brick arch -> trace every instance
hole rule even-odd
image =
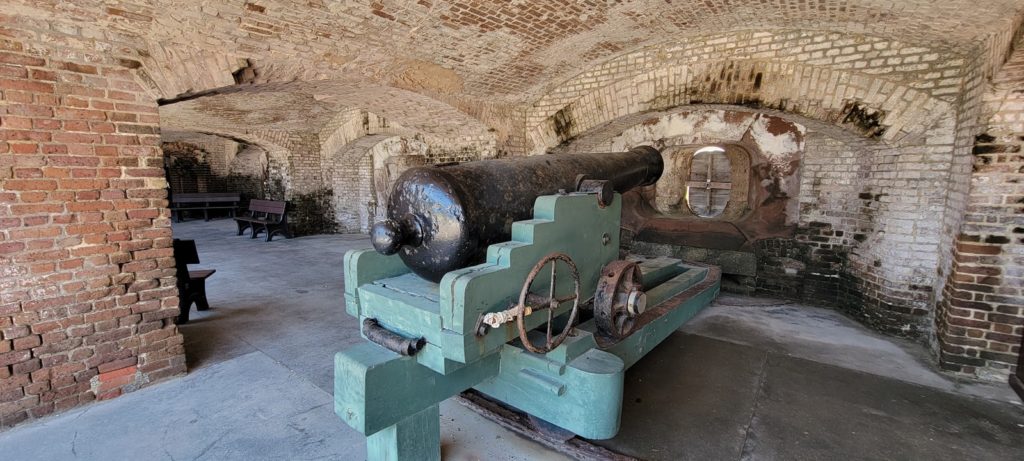
[[[190,132],[204,135],[213,136],[230,140],[242,144],[252,145],[266,151],[268,155],[283,159],[287,156],[288,149],[282,145],[278,144],[280,141],[268,133],[262,132],[229,132],[217,130],[204,130],[198,129]],[[186,139],[189,132],[185,132],[177,130],[169,130],[163,132],[163,137],[175,140],[179,138]]]
[[[649,40],[569,74],[555,86],[548,85],[543,94],[534,100],[528,117],[535,123],[540,118],[548,117],[568,103],[592,90],[626,78],[631,78],[658,68],[722,60],[758,60],[802,63],[839,69],[854,69],[864,75],[886,75],[897,82],[907,82],[915,88],[923,89],[947,101],[955,101],[960,91],[960,74],[964,65],[964,52],[937,47],[934,42],[907,43],[875,35],[835,30],[819,30],[811,28],[785,29],[758,28],[754,29],[732,29],[727,32],[703,33],[683,40],[677,35],[669,35],[656,40]]]
[[[351,110],[378,111],[385,117],[398,121],[393,127],[400,131],[402,123],[429,135],[450,138],[488,136],[489,128],[479,118],[480,110],[448,95],[391,86],[385,83],[362,78],[337,77],[327,78],[293,59],[251,60],[238,53],[171,43],[147,41],[147,52],[136,59],[121,59],[121,64],[135,72],[155,100],[170,102],[208,96],[231,95],[279,100],[286,105],[298,94],[341,113]],[[314,127],[323,121],[312,115],[308,115]]]
[[[536,153],[566,142],[594,128],[629,115],[691,104],[739,104],[757,108],[767,108],[839,125],[893,145],[900,145],[918,142],[920,137],[952,129],[951,105],[922,91],[876,77],[845,70],[799,63],[752,60],[722,60],[659,68],[603,86],[578,97],[528,129]]]
[[[672,145],[681,141],[661,138],[680,135],[657,130],[672,124],[664,119],[682,113],[719,111],[777,116],[807,128],[799,182],[800,207],[795,239],[783,239],[786,243],[772,246],[770,251],[791,251],[812,256],[807,262],[808,272],[818,274],[818,287],[826,287],[805,300],[838,305],[872,326],[888,331],[924,339],[935,338],[930,324],[936,301],[930,288],[940,281],[934,270],[944,256],[940,241],[945,238],[939,222],[948,209],[935,203],[934,197],[944,197],[948,186],[945,179],[952,161],[952,147],[940,152],[924,144],[928,136],[915,136],[898,147],[879,137],[866,136],[839,123],[771,109],[753,109],[745,106],[700,104],[630,114],[604,122],[551,150],[555,153],[613,150],[645,143]],[[705,130],[697,126],[689,128],[700,143],[737,142],[735,130],[708,125]],[[940,122],[927,130],[929,133],[953,128]],[[718,120],[739,120],[739,116],[721,115]],[[637,131],[649,132],[647,138],[635,135]],[[783,253],[778,258],[792,257]]]
[[[424,161],[430,147],[425,143],[416,139],[393,134],[381,133],[363,136],[349,143],[330,155],[329,161],[325,165],[325,175],[333,192],[333,204],[335,217],[340,230],[348,232],[367,232],[384,205],[378,196],[378,189],[383,186],[375,183],[380,179],[375,163],[376,159],[375,155],[386,150],[386,144],[400,141],[409,154],[424,156]]]
[[[235,137],[194,132],[164,131],[161,135],[161,144],[166,158],[165,165],[170,166],[169,177],[172,181],[171,192],[238,192],[249,198],[267,198],[280,193],[280,190],[274,190],[275,184],[269,180],[270,162],[273,157],[278,164],[286,155],[281,154],[279,146],[277,154],[273,154],[260,143]],[[174,185],[187,185],[183,190],[176,189]],[[184,162],[171,160],[176,157],[180,159],[184,157]],[[190,186],[199,190],[187,190]]]
[[[236,53],[230,53],[222,49],[204,49],[161,42],[147,41],[145,54],[134,59],[121,59],[122,65],[131,69],[135,69],[154,100],[165,100],[237,84],[235,74],[242,75],[249,62],[245,57]]]
[[[221,130],[212,130],[196,128],[192,132],[225,138],[241,143],[258,147],[266,152],[268,164],[267,178],[268,182],[266,189],[268,198],[283,199],[287,196],[291,185],[291,177],[289,163],[291,151],[288,145],[287,134],[264,131],[241,132]],[[278,182],[271,181],[276,178],[281,180]]]
[[[373,113],[395,124],[447,142],[494,140],[493,128],[474,115],[452,104],[424,94],[392,86],[347,78],[308,80],[248,85],[233,85],[214,89],[196,97],[166,102],[161,108],[161,119],[171,127],[195,125],[238,131],[255,126],[278,131],[306,131],[319,132],[340,113],[353,110],[361,110]]]
[[[411,138],[422,138],[423,135],[415,130],[391,122],[375,113],[360,109],[346,109],[339,112],[324,125],[319,134],[322,155],[325,162],[332,162],[339,155],[361,151],[354,148],[355,144],[366,142],[366,138],[375,138],[383,136],[380,140],[395,136],[403,136]]]

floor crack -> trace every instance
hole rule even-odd
[[[202,458],[215,446],[223,439],[228,435],[230,431],[222,433],[219,437],[204,447],[200,453],[193,458],[194,461]]]
[[[744,430],[744,438],[739,459],[739,461],[749,461],[754,459],[753,452],[756,447],[757,439],[757,435],[753,433],[753,426],[756,420],[760,403],[763,395],[764,395],[767,378],[767,370],[768,360],[770,353],[765,351],[758,375],[758,382],[754,394],[750,416]]]

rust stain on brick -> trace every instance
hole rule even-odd
[[[92,74],[97,74],[98,70],[96,66],[91,65],[79,64],[70,62],[62,63],[62,67],[66,70],[73,72],[79,73]]]
[[[248,1],[245,5],[246,10],[258,13],[265,13],[266,9],[265,7],[254,3],[250,3]]]
[[[415,91],[425,91],[447,94],[457,94],[463,90],[463,79],[454,71],[430,62],[414,60],[396,66],[397,74],[392,81],[395,86]]]
[[[121,9],[117,8],[109,7],[106,10],[109,15],[122,17],[131,21],[150,22],[152,21],[152,17],[150,16]]]
[[[773,135],[779,136],[785,134],[799,134],[799,131],[794,124],[780,117],[766,117],[766,130]]]
[[[138,69],[142,67],[142,63],[136,60],[131,59],[119,58],[118,62],[120,66],[130,69]]]
[[[848,101],[845,105],[842,111],[842,118],[841,123],[854,126],[867,137],[878,138],[884,134],[887,128],[881,125],[881,120],[885,117],[885,112],[877,109],[870,108],[860,101]]]

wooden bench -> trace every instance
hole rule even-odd
[[[186,240],[174,239],[172,244],[176,263],[177,286],[179,293],[179,314],[176,324],[188,323],[191,306],[194,303],[199,311],[209,310],[209,304],[206,297],[205,280],[215,273],[216,269],[208,269],[189,271],[187,264],[199,264],[199,259],[197,249],[194,240]]]
[[[203,211],[204,220],[209,221],[209,210],[227,210],[232,218],[235,216],[235,212],[241,199],[239,192],[214,192],[212,193],[180,193],[172,194],[171,199],[171,210],[176,222],[181,222],[185,211]]]
[[[255,239],[260,232],[266,231],[266,241],[270,242],[274,234],[279,233],[291,239],[287,221],[286,202],[282,201],[275,201],[254,199],[249,202],[248,209],[243,216],[239,216],[234,218],[238,227],[237,235],[241,236],[246,228],[252,229],[250,238]]]

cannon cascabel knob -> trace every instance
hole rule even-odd
[[[388,219],[383,221],[378,222],[372,226],[370,234],[373,247],[380,253],[386,255],[392,255],[398,252],[402,245],[405,238],[402,228],[395,220]]]

